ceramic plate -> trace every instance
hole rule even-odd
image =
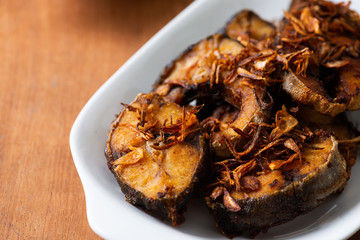
[[[245,8],[254,10],[263,18],[271,21],[280,19],[283,10],[288,8],[289,0],[275,0],[271,1],[257,0],[196,0],[161,30],[132,57],[98,90],[81,111],[74,124],[70,136],[70,144],[74,162],[82,182],[85,192],[88,221],[91,227],[97,234],[106,239],[225,239],[217,230],[213,219],[202,202],[194,201],[189,204],[185,224],[175,228],[170,225],[150,216],[127,203],[115,179],[107,167],[104,152],[107,132],[111,122],[121,110],[120,102],[130,103],[139,92],[149,92],[152,85],[164,67],[190,45],[219,30],[236,12]],[[297,218],[291,222],[272,228],[265,234],[258,235],[257,239],[343,239],[350,236],[360,228],[360,192],[358,187],[360,183],[360,164],[355,164],[351,178],[342,194],[332,197],[319,207],[310,213]],[[360,12],[360,1],[353,1],[352,8]],[[360,119],[360,113],[352,113],[350,117],[354,121]],[[244,239],[239,237],[235,239]]]

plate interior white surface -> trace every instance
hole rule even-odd
[[[120,102],[130,103],[139,92],[148,92],[164,67],[168,64],[190,45],[221,29],[228,20],[238,11],[244,9],[252,9],[265,19],[270,21],[279,20],[289,4],[290,0],[197,0],[188,7],[160,31],[131,58],[100,88],[88,102],[80,113],[73,126],[70,136],[70,144],[74,162],[82,182],[85,191],[88,220],[91,227],[97,234],[106,239],[226,239],[216,230],[214,221],[201,200],[195,200],[190,203],[187,211],[185,224],[175,228],[170,225],[150,216],[127,203],[115,179],[107,167],[104,152],[106,136],[111,122],[122,109]],[[360,223],[360,167],[357,163],[353,169],[351,178],[342,194],[330,198],[317,209],[290,222],[270,229],[268,233],[258,235],[256,239],[343,239],[348,237],[359,229]],[[360,118],[360,114],[356,112],[349,114],[350,118],[357,123]],[[360,1],[353,1],[351,8],[359,12],[360,8]],[[235,239],[247,238],[243,236]]]

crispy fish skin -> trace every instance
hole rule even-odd
[[[306,213],[317,207],[320,204],[329,196],[334,193],[341,191],[347,180],[346,167],[346,162],[341,156],[338,148],[338,144],[333,136],[329,136],[318,140],[311,145],[321,149],[306,149],[302,151],[304,164],[300,165],[297,171],[285,174],[281,173],[277,170],[272,172],[267,176],[259,176],[258,178],[262,186],[259,191],[257,191],[245,194],[232,191],[231,195],[241,209],[236,212],[228,210],[222,202],[215,201],[210,197],[206,197],[206,201],[210,211],[215,217],[217,226],[223,234],[229,237],[234,237],[245,232],[249,232],[254,235],[262,231],[266,231],[269,227],[289,221],[298,216]],[[315,163],[310,163],[315,159]],[[293,179],[289,179],[289,174]]]
[[[174,225],[178,225],[184,222],[183,213],[189,200],[193,195],[195,189],[205,176],[208,166],[205,155],[207,150],[204,138],[198,130],[198,123],[194,114],[171,102],[167,102],[153,92],[149,94],[139,94],[133,102],[125,108],[113,123],[109,133],[105,154],[107,158],[109,168],[117,180],[128,202],[157,217],[169,220]],[[192,132],[182,139],[166,147],[160,140],[160,129],[175,127],[185,129],[178,124],[187,124]],[[149,131],[138,131],[135,129],[143,129]],[[182,134],[176,137],[182,138]],[[169,131],[165,134],[171,135]],[[147,114],[142,115],[143,111]]]

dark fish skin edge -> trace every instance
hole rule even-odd
[[[194,47],[204,40],[204,39],[202,39],[197,42],[188,46],[185,50],[184,50],[176,57],[169,63],[166,65],[160,74],[160,75],[153,85],[152,88],[152,92],[154,92],[158,86],[160,86],[167,77],[175,67],[176,62],[180,59],[182,58],[191,51],[192,51]],[[209,37],[205,39],[209,39],[212,36],[209,36]]]
[[[215,218],[218,229],[226,236],[230,238],[240,235],[245,232],[250,233],[253,237],[262,231],[265,232],[271,227],[287,222],[298,216],[309,212],[321,204],[328,197],[333,194],[341,191],[346,183],[347,179],[346,166],[345,160],[341,157],[339,152],[337,151],[331,160],[324,166],[311,173],[300,181],[289,185],[283,189],[275,192],[273,194],[254,199],[248,199],[236,200],[241,208],[240,212],[230,212],[221,202],[215,201],[208,197],[205,198],[209,211]]]
[[[186,210],[186,206],[188,202],[194,195],[198,187],[202,186],[208,172],[209,166],[209,161],[206,161],[207,151],[204,138],[199,133],[191,138],[193,139],[199,139],[196,144],[203,147],[203,150],[200,154],[201,160],[193,177],[188,187],[178,196],[174,198],[169,198],[165,197],[157,199],[152,199],[148,198],[142,193],[131,187],[121,180],[121,179],[114,170],[112,163],[114,161],[109,144],[105,150],[105,155],[107,159],[107,163],[108,167],[115,177],[125,196],[126,201],[151,215],[160,219],[170,221],[174,226],[182,224],[185,220],[183,214]],[[109,135],[109,142],[112,135]],[[112,127],[116,128],[117,124]]]
[[[213,201],[208,197],[205,198],[209,211],[215,218],[217,227],[223,235],[232,238],[242,234],[242,233],[247,232],[252,236],[256,236],[261,231],[266,231],[269,227],[292,219],[299,215],[297,211],[296,200],[293,188],[290,188],[287,194],[276,194],[264,197],[260,199],[251,199],[247,201],[242,201],[242,204],[238,204],[243,208],[238,212],[230,212],[222,203]],[[281,209],[288,209],[285,211],[281,212],[281,217],[278,216]],[[268,221],[272,221],[273,223],[271,226]]]

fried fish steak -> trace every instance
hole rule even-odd
[[[237,41],[246,47],[233,59],[232,64],[227,64],[230,66],[229,71],[223,71],[221,84],[217,87],[220,89],[220,95],[226,103],[217,107],[209,117],[202,122],[205,129],[211,129],[209,131],[211,148],[217,157],[224,158],[231,156],[231,152],[228,145],[241,145],[246,143],[250,123],[263,121],[267,118],[271,110],[272,103],[267,91],[266,85],[271,84],[272,79],[271,74],[276,71],[276,52],[270,49],[266,49],[266,40],[275,35],[275,27],[270,23],[262,19],[252,11],[244,10],[235,15],[227,24],[224,29],[224,33],[232,39]],[[230,104],[230,112],[224,111],[224,107]],[[208,126],[212,124],[212,128]]]
[[[339,150],[342,156],[346,162],[348,177],[349,178],[351,174],[351,167],[355,164],[357,156],[358,143],[355,141],[350,141],[358,136],[358,132],[354,126],[350,123],[345,114],[341,114],[334,117],[328,115],[322,114],[307,106],[301,106],[297,114],[299,121],[306,125],[313,131],[317,129],[323,129],[331,133],[336,139],[339,143]]]
[[[346,103],[337,101],[337,100],[330,97],[323,87],[321,80],[316,77],[309,76],[301,76],[290,69],[284,74],[283,81],[283,89],[288,93],[289,93],[294,100],[303,104],[311,106],[317,111],[331,116],[335,116],[340,113],[346,111]]]
[[[182,105],[186,105],[194,99],[205,98],[207,102],[213,99],[219,99],[219,91],[216,86],[218,84],[228,75],[228,68],[234,58],[243,50],[243,46],[238,42],[228,38],[220,34],[215,34],[207,38],[192,46],[170,64],[164,71],[160,78],[154,86],[154,90],[153,91],[169,100]]]
[[[264,174],[248,176],[244,176],[240,181],[243,185],[243,190],[239,191],[234,190],[229,191],[224,188],[219,188],[215,189],[211,196],[205,198],[210,211],[215,217],[217,226],[223,234],[229,237],[234,237],[243,233],[248,232],[255,235],[261,231],[265,231],[270,227],[289,221],[300,215],[308,212],[315,208],[325,200],[328,196],[341,190],[346,182],[347,178],[346,167],[346,162],[342,157],[338,149],[338,144],[334,137],[328,134],[323,134],[318,136],[307,146],[301,150],[302,158],[301,163],[297,160],[287,165]],[[256,189],[251,191],[246,191],[250,189]],[[223,198],[219,197],[221,194]]]
[[[360,108],[360,84],[358,70],[360,66],[359,56],[360,50],[360,16],[343,3],[336,4],[328,1],[312,0],[313,1],[294,0],[289,11],[285,13],[285,17],[281,24],[277,34],[278,45],[280,46],[279,51],[285,55],[290,56],[290,52],[297,51],[303,51],[301,59],[293,61],[302,64],[290,64],[290,70],[283,76],[283,88],[287,92],[297,101],[303,104],[311,105],[318,111],[322,113],[334,116],[347,110],[356,110]],[[290,58],[298,58],[300,54],[294,55]]]
[[[332,76],[325,76],[322,78],[315,74],[315,76],[309,73],[305,76],[300,74],[296,74],[293,70],[289,69],[283,76],[283,88],[287,93],[291,95],[294,100],[301,103],[312,107],[320,113],[327,114],[333,117],[348,110],[358,110],[360,106],[360,81],[359,74],[360,60],[350,59],[352,60],[347,60],[347,65],[338,69],[328,71],[333,73]]]
[[[124,104],[125,108],[112,124],[108,137],[106,152],[109,168],[116,178],[128,202],[153,215],[169,220],[174,225],[180,225],[184,220],[183,213],[189,200],[192,196],[195,188],[199,183],[206,171],[206,147],[204,139],[199,131],[198,121],[194,109],[186,109],[164,99],[156,94],[139,94],[133,102],[129,105]]]
[[[218,107],[210,117],[202,121],[203,128],[209,130],[211,148],[215,155],[220,158],[231,157],[231,152],[229,148],[229,144],[239,146],[244,145],[248,140],[248,133],[251,128],[250,125],[253,123],[258,123],[264,121],[269,115],[272,106],[263,107],[259,102],[270,102],[267,98],[266,88],[254,87],[245,84],[247,81],[243,79],[239,79],[230,85],[225,85],[223,92],[231,107],[227,110],[224,104]]]
[[[239,41],[240,42],[250,41],[250,39],[260,41],[274,36],[276,28],[273,24],[262,19],[255,13],[249,10],[243,10],[238,13],[226,24],[225,29],[226,34],[231,38]]]

